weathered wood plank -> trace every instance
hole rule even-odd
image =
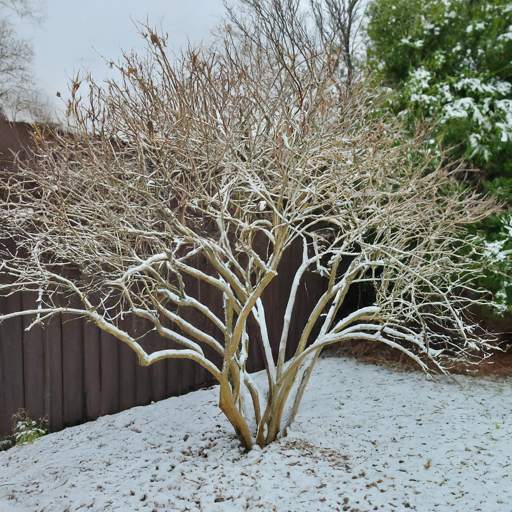
[[[100,330],[101,360],[101,400],[100,415],[114,414],[120,410],[120,387],[119,376],[120,372],[119,363],[119,342],[114,336]]]
[[[120,408],[123,410],[133,407],[137,405],[136,398],[136,388],[135,367],[137,364],[137,359],[135,353],[125,343],[119,343],[120,385]],[[124,329],[131,329],[133,332],[133,318],[129,317],[123,321],[120,327]]]
[[[86,411],[85,415],[87,420],[95,420],[100,416],[101,408],[101,350],[100,331],[98,327],[91,322],[84,319],[84,377],[85,393]]]
[[[84,374],[84,344],[82,323],[82,319],[76,317],[64,316],[62,326],[63,393],[63,426],[69,426],[77,424],[85,420],[86,416]]]
[[[51,432],[61,429],[63,425],[63,380],[62,376],[63,370],[62,347],[62,320],[61,315],[57,315],[50,320],[45,326],[44,332],[45,378],[44,388],[45,392],[45,403],[44,412],[47,417],[49,422],[48,427]]]
[[[1,349],[2,343],[2,330],[0,324],[0,437],[7,435],[10,431],[10,423],[8,420],[7,414],[5,413],[6,409],[5,400],[5,393],[6,379],[4,375],[4,367],[6,363],[3,353]],[[0,297],[0,313],[7,310],[7,299],[4,297]]]
[[[2,422],[3,428],[1,435],[7,435],[11,433],[12,415],[19,409],[25,407],[24,392],[24,370],[25,372],[23,357],[23,320],[19,317],[7,320],[0,324],[0,357],[3,370],[3,386],[1,392],[4,398],[4,409],[2,413],[3,418]],[[4,304],[7,312],[18,311],[21,307],[21,294],[17,294],[4,299]]]
[[[43,328],[39,325],[33,326],[30,330],[26,330],[31,324],[35,320],[35,316],[23,316],[23,365],[24,369],[23,373],[24,383],[24,406],[27,410],[31,418],[36,419],[40,418],[44,416],[44,406],[45,402],[44,395],[44,333]],[[23,292],[21,308],[26,309],[34,309],[37,305],[36,300],[38,296],[36,292]]]

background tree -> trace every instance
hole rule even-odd
[[[278,45],[263,48],[257,32],[238,35],[229,24],[210,49],[190,49],[170,63],[165,50],[166,40],[145,27],[148,56],[126,54],[117,66],[123,79],[100,86],[89,78],[84,85],[77,76],[68,108],[69,130],[46,139],[40,136],[32,162],[19,162],[19,172],[2,181],[0,229],[18,242],[15,252],[3,249],[0,270],[10,277],[0,288],[6,294],[21,290],[39,290],[39,308],[0,316],[0,320],[30,314],[34,326],[59,313],[84,316],[131,347],[145,366],[165,358],[187,358],[205,367],[219,382],[219,404],[245,448],[272,442],[293,421],[315,362],[324,346],[353,339],[382,342],[403,351],[426,370],[428,358],[445,373],[453,362],[484,356],[489,345],[467,317],[471,305],[486,303],[474,285],[479,276],[472,257],[480,250],[464,227],[483,218],[496,208],[493,202],[461,187],[438,157],[431,153],[420,133],[411,139],[402,128],[402,121],[381,109],[378,95],[365,84],[351,84],[351,94],[339,97],[339,60],[315,48],[302,48],[301,56],[284,61]],[[262,296],[275,275],[283,255],[295,243],[301,247],[303,261],[286,296],[287,306],[280,339],[269,339]],[[291,360],[285,361],[291,317],[298,290],[308,269],[326,279],[326,290],[311,312]],[[145,352],[142,339],[123,329],[121,319],[129,314],[144,318],[169,342],[171,348],[154,353]],[[261,391],[246,370],[249,347],[257,338],[262,340],[268,387]],[[187,275],[196,279],[222,298],[223,314],[219,317],[185,285]],[[375,291],[373,305],[361,307],[346,303],[350,288],[369,282]],[[181,312],[192,307],[217,334],[188,322]],[[199,271],[195,260],[202,257],[210,264],[210,272]],[[78,306],[62,307],[61,296],[77,298]],[[258,333],[248,329],[249,317],[255,321]],[[274,359],[272,347],[279,347]]]
[[[396,112],[407,110],[410,122],[434,121],[433,143],[442,143],[453,159],[464,158],[483,171],[480,175],[472,174],[472,180],[478,185],[477,175],[484,182],[480,185],[508,203],[510,212],[489,218],[483,226],[484,235],[487,241],[487,255],[491,257],[492,263],[486,284],[492,288],[501,302],[512,307],[512,215],[510,211],[512,191],[512,4],[509,0],[374,0],[368,7],[369,20],[367,30],[369,37],[368,57],[370,66],[380,71],[389,85],[397,91],[392,100]]]
[[[356,64],[359,45],[361,41],[359,37],[363,19],[363,2],[360,0],[310,0],[310,6],[316,26],[319,32],[322,41],[326,49],[333,51],[337,49],[340,53],[346,68],[346,77],[348,83],[352,82],[357,68]]]
[[[13,19],[26,19],[38,24],[43,18],[43,8],[40,2],[29,0],[2,0],[0,4],[0,108],[3,114],[10,120],[26,119],[31,120],[45,120],[49,117],[44,96],[37,86],[32,70],[34,53],[31,41],[18,35]]]
[[[302,58],[306,64],[314,51],[327,54],[337,63],[331,66],[339,75],[336,85],[340,87],[350,85],[357,70],[358,51],[360,41],[360,31],[363,17],[362,0],[309,0],[308,4],[299,0],[240,0],[233,5],[224,0],[229,20],[237,29],[238,37],[247,39],[253,44],[257,44],[264,51],[271,51],[279,64],[290,71],[296,69],[296,60]]]

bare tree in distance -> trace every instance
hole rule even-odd
[[[332,58],[338,60],[338,68],[346,85],[350,85],[356,71],[356,56],[363,19],[365,1],[361,0],[308,0],[308,4],[300,0],[239,0],[233,5],[224,0],[229,19],[243,37],[259,43],[262,48],[272,49],[280,64],[291,70],[296,59],[301,57],[309,60],[304,54],[305,49],[310,56],[313,49],[323,53],[327,52]]]
[[[34,54],[32,43],[29,39],[20,36],[17,32],[14,19],[25,19],[35,23],[40,23],[44,17],[43,2],[28,0],[2,0],[0,4],[0,107],[4,115],[9,119],[15,121],[21,118],[32,121],[45,120],[49,117],[44,95],[37,86],[32,69]]]
[[[0,270],[10,278],[0,288],[7,295],[23,290],[39,290],[37,309],[0,315],[0,322],[23,314],[33,317],[29,329],[58,314],[81,315],[131,347],[144,367],[166,358],[190,359],[203,366],[219,383],[219,405],[246,449],[271,443],[293,423],[309,378],[323,347],[357,338],[386,344],[401,350],[428,371],[428,359],[444,373],[456,362],[485,357],[490,344],[476,333],[468,309],[487,302],[478,289],[479,270],[473,265],[481,250],[465,228],[497,209],[494,202],[460,186],[440,159],[430,151],[421,133],[411,139],[402,128],[402,121],[381,110],[378,93],[364,83],[353,84],[353,93],[339,100],[337,66],[329,53],[303,47],[302,57],[283,66],[275,52],[238,35],[229,24],[209,49],[191,48],[169,61],[165,37],[143,27],[148,46],[148,55],[125,54],[117,66],[123,79],[100,85],[90,78],[76,78],[68,108],[69,129],[46,138],[40,134],[32,162],[20,162],[18,172],[1,180],[0,230],[18,243],[14,251],[2,249]],[[303,260],[285,297],[287,306],[279,339],[270,339],[262,295],[277,274],[279,263],[293,244],[299,244]],[[291,359],[285,360],[296,296],[308,270],[325,277],[326,291],[312,310]],[[127,314],[143,318],[169,342],[171,348],[148,354],[140,339],[122,327]],[[262,340],[268,389],[261,389],[246,369],[251,343]],[[191,276],[222,297],[222,315],[215,314],[185,283]],[[368,282],[374,289],[374,303],[360,307],[345,304],[350,288]],[[190,307],[205,320],[193,326],[182,313]],[[66,307],[59,300],[64,295],[78,300],[78,305]],[[197,258],[205,258],[212,271],[198,270]],[[257,333],[248,329],[249,318],[257,325]]]
[[[4,9],[8,12],[16,14],[19,18],[26,19],[37,22],[43,21],[45,14],[44,15],[45,7],[45,2],[40,0],[0,0],[0,9]]]
[[[347,81],[350,85],[354,77],[357,46],[360,41],[359,37],[363,20],[363,0],[309,0],[315,22],[323,42],[326,48],[339,49],[346,68]]]

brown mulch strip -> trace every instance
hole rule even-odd
[[[362,363],[369,364],[384,365],[395,371],[422,371],[418,364],[402,352],[396,349],[390,347],[382,343],[374,343],[366,341],[353,341],[342,345],[329,347],[326,351],[326,354],[333,356],[353,358]],[[488,358],[477,365],[467,365],[461,364],[452,369],[450,373],[462,375],[468,375],[478,377],[486,377],[488,376],[500,378],[512,377],[512,353],[497,351]]]

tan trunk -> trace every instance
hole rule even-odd
[[[281,423],[283,411],[294,382],[293,378],[286,378],[278,391],[277,389],[274,395],[275,398],[275,402],[272,407],[267,436],[265,441],[267,445],[275,440],[281,429]]]
[[[238,438],[240,441],[244,449],[248,451],[252,449],[253,443],[249,428],[246,422],[234,404],[231,389],[229,382],[223,380],[220,385],[220,393],[219,406],[232,425]]]

